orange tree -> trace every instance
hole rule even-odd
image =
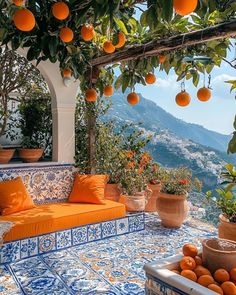
[[[210,73],[215,66],[220,66],[223,59],[233,66],[234,64],[226,60],[227,52],[231,45],[230,38],[236,35],[236,4],[234,0],[145,0],[64,0],[64,2],[37,0],[26,1],[22,0],[0,0],[0,38],[1,46],[10,46],[14,51],[21,47],[28,49],[27,59],[39,62],[46,60],[53,62],[59,61],[62,75],[81,79],[81,87],[85,94],[85,98],[93,104],[97,98],[97,92],[111,95],[112,91],[110,87],[114,78],[114,68],[119,67],[121,74],[115,82],[116,88],[121,87],[124,92],[128,87],[134,89],[135,83],[150,84],[156,79],[151,75],[156,67],[168,73],[172,68],[176,72],[179,81],[185,78],[192,79],[194,85],[198,86],[200,74]],[[189,97],[185,96],[179,97],[177,102],[182,106],[189,104]],[[138,103],[138,98],[134,92],[127,100],[132,104]],[[234,136],[229,147],[229,152],[235,152],[236,136]],[[135,16],[136,10],[141,10],[141,17],[139,21]],[[236,88],[236,81],[229,81],[232,85],[232,89]],[[209,96],[209,91],[204,92]]]

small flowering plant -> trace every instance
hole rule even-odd
[[[152,159],[149,153],[145,152],[141,153],[139,153],[132,151],[126,151],[123,155],[123,163],[124,167],[120,182],[122,193],[131,196],[136,194],[136,193],[145,191],[147,187],[148,178],[147,175],[147,168],[150,163]]]
[[[163,173],[165,173],[164,169],[157,163],[151,163],[148,168],[148,182],[152,185],[156,185],[161,184],[161,180],[163,177]]]
[[[161,188],[161,192],[169,194],[178,195],[185,195],[194,188],[195,188],[199,191],[201,191],[202,185],[200,181],[196,178],[192,181],[192,174],[190,170],[188,168],[184,167],[180,167],[180,168],[171,169],[167,169],[166,168],[164,172],[162,172],[161,183],[162,184]]]

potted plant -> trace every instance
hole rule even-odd
[[[119,202],[125,204],[127,211],[132,212],[144,211],[147,203],[149,199],[152,192],[147,186],[147,178],[145,172],[145,166],[149,163],[151,159],[149,154],[145,152],[140,155],[130,151],[125,153],[124,159],[125,167],[122,174],[120,181],[121,190],[122,194],[121,194]]]
[[[217,189],[215,194],[211,191],[206,192],[206,197],[209,202],[209,200],[213,201],[216,206],[221,210],[222,214],[219,215],[219,220],[220,222],[218,228],[218,232],[219,238],[227,239],[229,240],[236,241],[236,193],[235,189],[236,183],[236,170],[232,164],[225,165],[225,170],[221,174],[222,179],[223,177],[223,182],[221,183],[222,187]]]
[[[50,97],[48,93],[43,93],[41,89],[35,86],[29,98],[21,102],[19,106],[19,110],[20,118],[18,127],[20,128],[22,136],[22,147],[19,151],[19,155],[21,159],[25,162],[37,162],[42,156],[45,149],[48,145],[51,138],[51,116]]]
[[[188,192],[192,189],[193,185],[192,180],[192,174],[190,170],[184,167],[173,169],[167,169],[162,173],[161,186],[161,190],[157,199],[157,211],[161,220],[163,226],[170,228],[179,228],[188,215],[189,210],[188,201],[187,203]],[[201,188],[201,184],[199,180],[195,179],[194,183],[196,187],[200,190]]]
[[[156,204],[157,198],[160,192],[161,187],[161,183],[160,178],[161,180],[161,174],[163,171],[163,169],[156,163],[152,163],[149,168],[148,171],[148,187],[152,192],[151,196],[145,208],[145,211],[148,212],[156,212]]]

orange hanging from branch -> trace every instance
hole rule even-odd
[[[183,16],[187,15],[191,13],[196,9],[198,4],[198,0],[173,0],[173,6],[177,14]]]
[[[71,70],[69,68],[65,68],[64,70],[63,68],[63,77],[65,77],[70,78],[72,74]]]
[[[74,33],[73,32],[70,28],[66,27],[62,27],[64,28],[61,28],[60,33],[59,35],[61,40],[66,43],[68,43],[72,41],[74,37]]]
[[[31,31],[35,26],[36,24],[35,18],[33,14],[30,10],[23,8],[23,9],[16,11],[16,12],[13,17],[13,21],[17,29],[18,29],[25,32]]]
[[[86,101],[91,102],[96,102],[97,98],[97,93],[95,89],[91,88],[89,89],[87,89],[85,95],[85,97]]]
[[[70,12],[69,8],[67,4],[63,2],[58,2],[54,4],[53,3],[52,9],[52,13],[55,18],[59,20],[64,20],[69,16]]]
[[[147,84],[154,84],[156,82],[156,78],[154,74],[152,73],[148,73],[145,78],[145,80]]]
[[[186,91],[183,91],[181,92],[176,95],[176,100],[175,98],[177,105],[178,105],[182,107],[184,107],[188,105],[189,105],[190,101],[191,101],[191,97],[190,96]]]
[[[24,2],[24,0],[13,0],[13,2],[15,5],[21,7],[19,6],[23,6]]]
[[[83,25],[82,29],[81,30],[81,37],[82,37],[84,41],[90,41],[94,38],[96,34],[93,26],[91,25]]]
[[[109,97],[113,95],[113,87],[111,85],[107,85],[106,87],[105,85],[103,92],[104,96]]]
[[[160,55],[159,57],[159,61],[160,63],[164,63],[167,58],[168,57],[164,55]]]
[[[139,103],[139,95],[138,97],[137,93],[133,92],[131,93],[127,96],[127,102],[132,105],[135,105]]]
[[[210,89],[206,87],[203,87],[199,89],[197,93],[197,96],[200,101],[204,102],[208,101],[211,97],[211,91]]]
[[[116,52],[115,51],[115,47],[112,43],[111,41],[106,41],[103,46],[104,53],[105,52],[109,54]]]
[[[118,35],[118,42],[115,46],[116,49],[122,48],[125,44],[126,42],[126,37],[124,33],[123,32],[119,32]]]

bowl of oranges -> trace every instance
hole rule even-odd
[[[177,255],[169,258],[164,259],[148,264],[144,267],[148,279],[146,283],[152,288],[155,294],[162,294],[160,291],[163,287],[168,288],[174,292],[173,294],[182,294],[207,295],[219,294],[224,295],[236,295],[236,260],[232,259],[233,266],[232,263],[229,269],[225,264],[217,266],[214,263],[214,269],[210,268],[211,261],[207,259],[207,266],[204,262],[202,253],[196,245],[192,244],[185,244],[182,248],[182,254]],[[207,242],[208,246],[216,245],[216,243],[211,243]]]

